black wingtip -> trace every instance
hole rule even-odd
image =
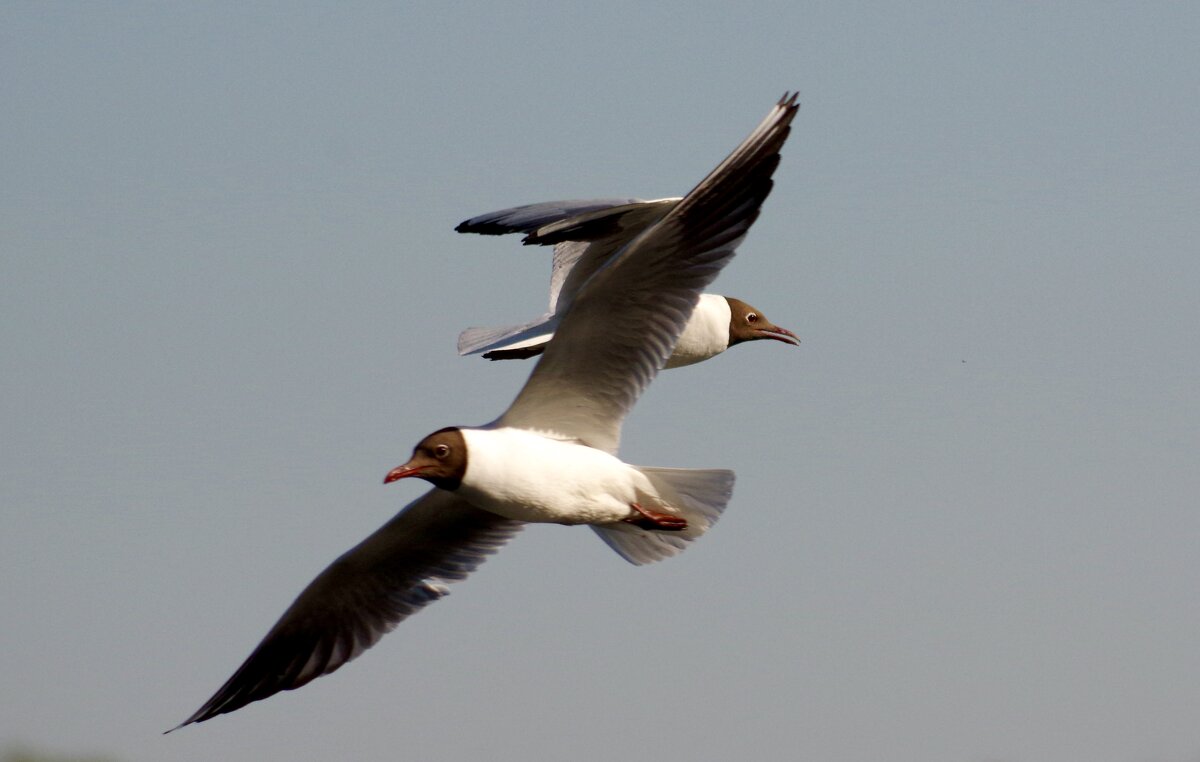
[[[220,712],[213,714],[209,712],[209,704],[206,705],[179,724],[163,732],[163,736],[169,734],[195,723],[202,722],[218,715]]]
[[[513,232],[512,227],[492,221],[475,222],[469,219],[458,224],[454,229],[457,233],[465,233],[498,236]]]

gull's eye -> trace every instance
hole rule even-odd
[[[759,317],[758,313],[751,312],[746,315],[746,320],[750,323],[754,323],[758,321]]]
[[[450,447],[445,444],[438,444],[434,449],[434,454],[436,458],[441,459],[447,457],[450,451]]]

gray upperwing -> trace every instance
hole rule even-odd
[[[560,314],[564,312],[585,282],[617,252],[643,231],[659,221],[679,202],[673,198],[634,203],[583,214],[546,225],[531,233],[524,239],[525,243],[554,244],[549,311]]]
[[[564,311],[583,283],[613,255],[638,234],[661,219],[680,199],[669,198],[646,201],[635,199],[604,199],[544,202],[520,206],[479,215],[460,223],[456,228],[457,232],[496,235],[511,233],[526,233],[523,244],[554,245],[547,315],[525,324],[495,328],[469,328],[459,335],[458,352],[462,355],[507,348],[507,339],[542,324],[550,316]]]

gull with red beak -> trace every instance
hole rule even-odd
[[[480,427],[446,427],[421,439],[408,462],[386,474],[385,483],[415,477],[429,481],[434,487],[329,566],[309,584],[230,679],[180,727],[226,713],[330,673],[363,652],[405,618],[446,593],[446,584],[464,578],[529,522],[587,524],[624,558],[638,565],[676,555],[713,525],[731,496],[734,479],[732,471],[639,467],[616,457],[623,420],[670,355],[702,293],[734,255],[772,187],[772,176],[798,107],[795,95],[785,95],[756,129],[694,189],[612,255],[579,288],[535,368],[512,404],[496,421]]]
[[[460,355],[483,353],[483,357],[492,360],[529,358],[541,354],[582,286],[600,267],[643,231],[662,220],[682,199],[668,198],[648,201],[636,199],[605,199],[537,203],[485,214],[466,220],[456,227],[457,232],[495,235],[524,232],[523,244],[554,245],[548,310],[540,317],[524,324],[494,328],[468,328],[459,335],[458,350]],[[676,368],[707,360],[742,342],[771,339],[794,345],[801,343],[793,332],[771,323],[761,311],[736,298],[702,293],[664,367]]]

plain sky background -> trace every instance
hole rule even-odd
[[[1193,762],[1200,758],[1200,10],[1194,3],[652,3],[200,4],[4,3],[0,8],[0,463],[0,742],[137,762],[228,760],[787,760],[923,762]],[[490,421],[510,403],[532,366],[455,356],[459,329],[531,319],[544,307],[549,252],[452,232],[462,218],[515,204],[565,198],[680,195],[703,177],[790,88],[803,102],[763,214],[715,290],[745,299],[804,338],[800,349],[765,341],[659,377],[627,422],[622,457],[646,465],[736,468],[738,488],[722,523],[684,555],[649,568],[627,565],[584,528],[531,527],[465,582],[332,677],[165,737],[227,678],[310,578],[426,488],[380,481],[433,428]]]

